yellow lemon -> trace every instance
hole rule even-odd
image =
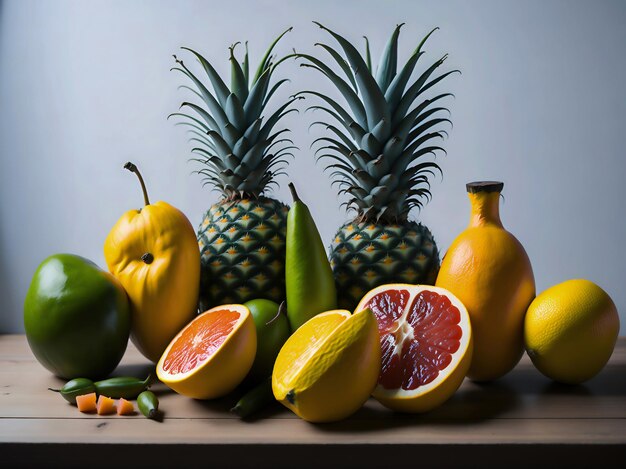
[[[547,289],[532,302],[525,317],[524,332],[525,348],[532,361],[539,371],[548,377],[560,382],[572,384],[582,383],[599,373],[610,358],[615,345],[619,329],[619,316],[615,305],[607,293],[597,285],[587,280],[576,279],[567,281]]]
[[[324,422],[341,420],[356,412],[366,401],[376,385],[381,366],[381,353],[378,330],[375,316],[368,308],[352,315],[347,310],[334,310],[317,315],[298,328],[286,342],[279,353],[274,366],[272,377],[272,387],[275,398],[303,419],[312,422]]]

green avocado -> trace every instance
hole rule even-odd
[[[130,329],[130,309],[127,295],[118,280],[89,260],[72,254],[58,254],[49,257],[40,264],[33,277],[24,302],[24,324],[28,343],[37,360],[46,368],[59,377],[69,379],[80,377],[99,379],[108,376],[118,364],[126,350]]]

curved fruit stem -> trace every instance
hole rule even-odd
[[[146,187],[143,179],[136,165],[130,162],[128,162],[124,165],[124,169],[126,169],[136,174],[140,182],[143,193],[145,206],[150,205],[150,204]]]
[[[291,192],[292,197],[294,201],[294,203],[297,202],[301,201],[296,191],[294,184],[290,182],[288,185],[289,188]]]
[[[275,316],[267,322],[266,323],[265,325],[268,326],[278,319],[281,315],[282,314],[286,314],[286,308],[285,301],[282,301],[279,306],[278,310]]]

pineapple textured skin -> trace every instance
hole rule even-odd
[[[239,304],[257,298],[265,298],[279,303],[285,299],[285,250],[287,217],[288,207],[275,199],[261,197],[257,199],[245,199],[234,202],[222,202],[212,205],[204,216],[198,231],[198,239],[201,255],[201,282],[199,306],[201,312],[220,304],[235,303]]]
[[[383,224],[348,222],[339,229],[332,244],[330,257],[338,293],[338,307],[352,311],[367,292],[380,285],[389,283],[434,284],[440,266],[439,251],[432,235],[427,227],[419,223],[410,221],[403,224]]]

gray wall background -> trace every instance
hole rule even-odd
[[[451,105],[454,128],[445,144],[449,155],[439,159],[445,177],[433,180],[433,201],[414,215],[430,226],[443,252],[467,223],[469,208],[463,184],[476,179],[504,180],[503,224],[522,241],[532,260],[539,291],[567,279],[581,277],[597,282],[612,296],[621,312],[622,334],[626,323],[625,211],[626,141],[626,1],[283,1],[273,0],[228,2],[190,1],[3,1],[0,16],[0,332],[22,332],[22,303],[34,269],[46,256],[58,252],[75,252],[104,265],[102,246],[106,234],[122,213],[143,203],[135,177],[121,168],[129,158],[141,167],[153,200],[164,199],[183,210],[195,226],[217,195],[201,187],[199,177],[189,173],[197,167],[187,161],[190,148],[183,130],[165,119],[187,95],[176,87],[186,81],[170,69],[181,45],[194,47],[214,62],[221,73],[229,72],[227,45],[248,39],[254,63],[271,40],[288,25],[295,28],[277,50],[315,51],[313,42],[331,40],[310,21],[316,19],[362,45],[361,35],[368,34],[376,59],[396,23],[406,22],[400,38],[400,58],[405,59],[424,34],[434,26],[442,27],[427,44],[427,57],[433,61],[444,52],[451,54],[446,65],[464,72],[448,80],[443,89],[457,94]],[[288,171],[316,219],[323,238],[329,242],[337,228],[347,217],[320,166],[315,164],[308,146],[317,134],[306,130],[313,116],[302,113],[287,120],[300,151]],[[288,63],[276,74],[293,78],[276,102],[297,90],[312,87],[337,95],[314,71]],[[275,197],[289,202],[285,177]]]

